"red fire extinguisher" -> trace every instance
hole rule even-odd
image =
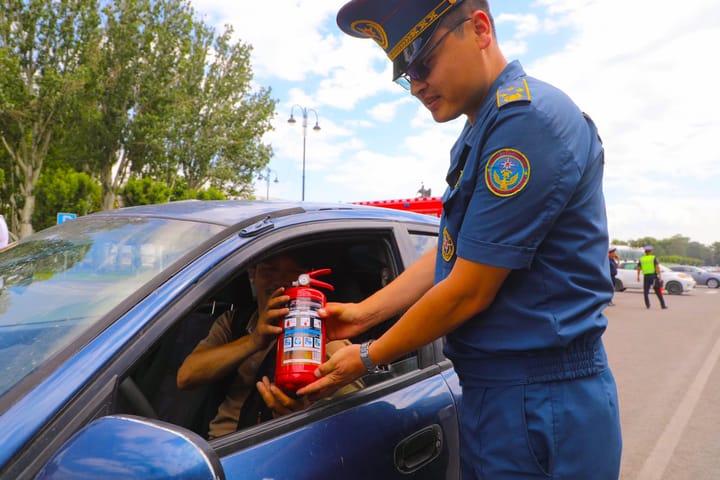
[[[318,315],[317,310],[326,305],[326,295],[315,287],[325,288],[330,291],[334,291],[334,287],[328,283],[317,280],[312,277],[325,275],[331,273],[331,269],[320,269],[301,275],[285,293],[290,297],[288,304],[289,312],[282,321],[283,331],[280,335],[277,344],[276,368],[275,373],[275,384],[286,392],[293,392],[315,380],[314,371],[325,360],[326,352],[326,338],[325,325]]]

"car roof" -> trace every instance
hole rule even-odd
[[[323,203],[279,201],[230,200],[212,201],[186,200],[166,203],[123,208],[95,213],[89,216],[132,216],[166,218],[221,225],[227,227],[256,218],[261,218],[269,215],[273,217],[283,217],[315,212],[322,212],[329,218],[343,218],[350,215],[379,219],[384,218],[401,219],[424,223],[437,223],[437,219],[427,215],[384,208],[342,203]]]

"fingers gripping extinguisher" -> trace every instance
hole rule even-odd
[[[325,325],[318,315],[317,310],[326,305],[326,297],[323,292],[314,287],[320,287],[334,292],[334,287],[328,283],[317,280],[312,277],[325,275],[331,273],[331,269],[320,269],[301,275],[285,293],[290,297],[288,304],[289,312],[282,321],[283,331],[280,335],[277,344],[275,379],[275,384],[283,390],[292,393],[315,380],[314,371],[325,360],[326,352],[326,336]]]

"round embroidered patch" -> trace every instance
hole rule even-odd
[[[486,166],[485,175],[486,184],[491,192],[496,195],[502,197],[508,197],[517,194],[527,185],[530,175],[530,164],[526,156],[517,150],[511,149],[501,149],[494,153],[490,158]]]
[[[442,247],[441,251],[443,259],[447,262],[451,261],[453,257],[455,252],[455,248],[453,240],[446,226],[443,231]]]
[[[372,38],[379,46],[385,50],[388,48],[388,37],[382,26],[376,22],[368,20],[359,20],[351,23],[351,29],[362,36]]]

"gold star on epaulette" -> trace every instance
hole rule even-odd
[[[522,101],[529,102],[531,101],[531,96],[527,81],[523,78],[502,86],[498,89],[496,94],[497,98],[497,105],[499,109],[508,104]]]

